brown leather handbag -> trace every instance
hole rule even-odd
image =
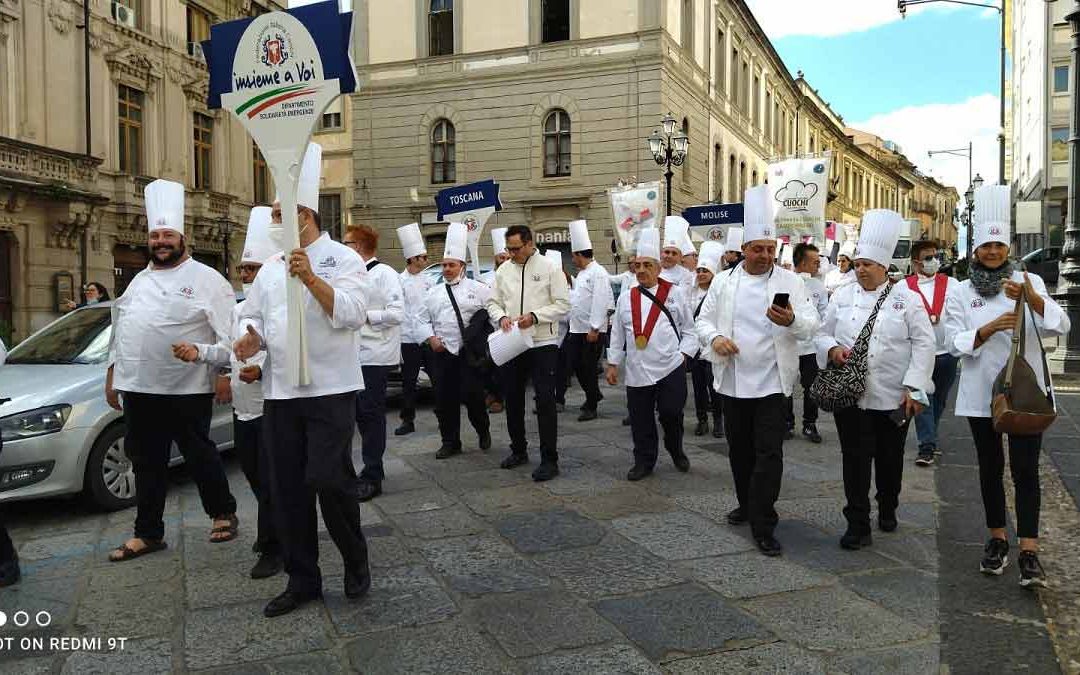
[[[997,377],[993,385],[992,408],[993,427],[996,432],[1017,435],[1037,435],[1045,431],[1053,422],[1057,415],[1055,408],[1050,374],[1040,334],[1027,301],[1025,287],[1016,302],[1016,324],[1013,330],[1012,345],[1007,363]],[[1031,312],[1041,356],[1045,387],[1040,387],[1035,371],[1024,357],[1026,334],[1026,315]]]

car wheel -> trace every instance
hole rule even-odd
[[[114,511],[130,507],[135,504],[135,477],[132,465],[124,450],[125,426],[121,423],[110,425],[96,440],[87,460],[85,476],[85,495],[98,507],[108,511]]]

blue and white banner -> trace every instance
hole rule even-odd
[[[721,242],[725,240],[727,231],[730,227],[741,227],[743,222],[743,206],[740,202],[730,204],[720,204],[693,206],[683,210],[682,215],[690,225],[690,231],[703,241],[716,241]]]
[[[443,189],[436,194],[437,216],[440,221],[465,223],[468,233],[468,242],[469,252],[474,268],[474,273],[479,275],[479,265],[478,254],[479,244],[487,222],[493,213],[502,209],[499,193],[499,185],[494,179]]]

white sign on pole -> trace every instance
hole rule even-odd
[[[1025,201],[1016,203],[1016,217],[1015,234],[1041,234],[1043,231],[1042,227],[1043,219],[1042,214],[1043,205],[1041,201]]]

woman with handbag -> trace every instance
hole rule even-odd
[[[990,536],[979,570],[986,574],[1001,575],[1008,564],[1004,478],[1003,433],[1008,433],[1010,464],[1015,493],[1021,586],[1045,586],[1045,575],[1037,557],[1040,492],[1038,465],[1043,431],[1054,418],[1053,389],[1040,338],[1044,335],[1066,335],[1071,325],[1064,311],[1049,297],[1042,279],[1018,270],[1008,260],[1010,233],[1010,192],[1008,186],[983,186],[975,191],[974,254],[969,278],[946,297],[946,340],[952,353],[960,358],[961,371],[955,415],[968,418],[978,457],[980,482],[986,521]]]
[[[884,532],[893,532],[898,526],[896,515],[902,481],[904,446],[910,420],[928,404],[928,394],[933,392],[932,376],[936,342],[932,326],[917,294],[905,285],[890,285],[887,269],[904,223],[899,213],[886,210],[870,210],[864,214],[858,243],[852,257],[857,282],[839,288],[832,296],[815,344],[821,372],[811,387],[811,394],[823,409],[834,412],[842,453],[844,487],[847,504],[843,510],[849,526],[839,542],[842,548],[855,550],[872,544],[869,494],[872,469],[877,486],[878,526]]]

